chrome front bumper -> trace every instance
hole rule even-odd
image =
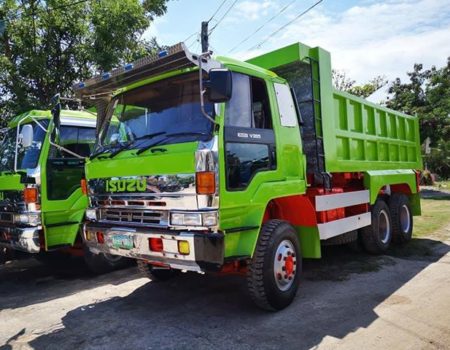
[[[224,256],[224,242],[222,234],[164,230],[159,229],[151,230],[136,228],[103,226],[98,224],[89,223],[84,225],[83,232],[83,239],[85,244],[93,253],[98,254],[102,253],[143,260],[156,264],[163,264],[172,268],[181,270],[196,271],[219,270],[223,264]],[[149,241],[150,238],[158,238],[162,240],[163,248],[161,252],[151,251]],[[183,254],[179,252],[179,241],[186,241],[189,245],[189,254]],[[122,246],[116,244],[118,238],[124,238],[130,244],[126,247]],[[104,238],[104,243],[99,243],[97,239],[97,232],[101,232]]]
[[[16,227],[0,227],[0,246],[2,246],[14,250],[18,250],[23,251],[29,253],[39,253],[40,251],[39,232],[41,231],[41,227],[18,228]]]

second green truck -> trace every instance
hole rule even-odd
[[[94,254],[106,254],[135,258],[141,270],[155,280],[171,279],[179,270],[203,272],[242,273],[247,279],[249,292],[258,306],[270,310],[280,310],[291,303],[297,291],[303,258],[321,258],[321,245],[359,242],[372,254],[384,253],[392,242],[404,243],[411,239],[414,215],[421,214],[416,171],[422,167],[417,119],[336,90],[332,88],[330,55],[327,51],[298,43],[243,62],[223,57],[211,57],[210,53],[194,55],[181,44],[76,85],[75,89],[80,97],[95,101],[98,112],[96,147],[86,166],[86,190],[90,198],[82,238]]]

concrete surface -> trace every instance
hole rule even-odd
[[[74,261],[68,268],[49,268],[33,260],[20,260],[0,267],[0,349],[266,349],[450,349],[450,225],[438,233],[447,244],[431,238],[416,240],[412,243],[424,249],[413,250],[415,255],[391,253],[380,258],[349,252],[343,247],[328,247],[322,260],[305,262],[303,280],[298,297],[290,307],[278,313],[268,313],[255,308],[246,293],[245,281],[237,276],[228,277],[192,275],[184,275],[167,283],[156,283],[140,277],[134,267],[99,277],[91,276]]]

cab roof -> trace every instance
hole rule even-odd
[[[24,121],[30,121],[32,117],[39,120],[48,119],[52,119],[51,110],[31,110],[21,114],[15,117],[8,123],[8,127],[16,127],[20,120],[24,119]],[[94,121],[94,124],[96,119],[96,115],[92,113],[84,111],[80,111],[66,110],[63,109],[61,112],[61,117],[62,123],[64,123],[64,119],[73,121],[71,123],[72,125],[74,121],[79,120],[83,125],[82,121],[86,122],[87,121]]]

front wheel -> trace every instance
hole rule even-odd
[[[103,274],[126,266],[130,264],[131,259],[126,258],[119,256],[115,256],[107,254],[99,253],[101,254],[95,254],[90,251],[88,247],[84,247],[84,260],[89,270],[95,274]]]
[[[256,305],[263,309],[271,311],[281,310],[291,304],[297,292],[301,272],[302,262],[299,240],[297,233],[293,227],[286,222],[279,220],[270,220],[262,226],[259,238],[255,252],[248,269],[247,278],[248,289],[250,294]]]

